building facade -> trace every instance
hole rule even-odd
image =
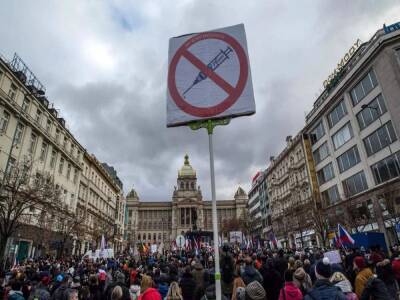
[[[8,171],[22,163],[30,166],[29,172],[36,176],[49,175],[54,181],[54,188],[60,191],[59,203],[54,203],[61,209],[58,217],[45,209],[31,208],[29,219],[19,220],[23,225],[7,242],[6,254],[18,249],[17,258],[22,259],[56,251],[62,238],[58,233],[69,225],[58,221],[60,215],[62,219],[62,212],[80,219],[81,223],[86,225],[84,232],[80,232],[81,236],[75,233],[69,236],[69,242],[64,245],[65,253],[81,253],[92,245],[98,238],[99,224],[104,224],[111,238],[110,243],[116,250],[122,249],[122,242],[125,202],[122,190],[122,184],[113,169],[105,169],[102,165],[93,155],[89,155],[84,148],[75,138],[68,129],[65,121],[51,104],[45,93],[45,88],[21,58],[16,53],[11,61],[0,56],[0,171],[2,183]],[[41,235],[37,235],[39,227]]]
[[[249,216],[251,220],[252,227],[251,234],[252,236],[258,238],[263,238],[263,229],[267,224],[267,215],[269,211],[269,206],[267,190],[267,184],[265,171],[260,171],[252,178],[252,186],[248,194],[248,204]]]
[[[338,222],[345,223],[351,230],[378,230],[386,233],[385,237],[388,244],[397,241],[392,221],[398,210],[400,191],[399,185],[400,165],[400,100],[400,30],[386,32],[382,28],[369,41],[361,44],[355,53],[345,55],[352,57],[341,68],[322,94],[316,101],[312,110],[307,116],[304,132],[310,139],[321,198],[321,207],[326,210],[333,227]]]
[[[276,157],[271,157],[269,166],[266,170],[266,176],[268,184],[268,193],[270,204],[272,226],[266,226],[267,239],[269,235],[268,232],[272,231],[278,241],[278,245],[286,247],[301,246],[311,246],[315,241],[315,234],[313,231],[313,225],[311,211],[314,204],[308,166],[307,162],[302,132],[293,138],[289,135],[286,139],[287,144],[284,150]]]
[[[197,179],[196,172],[189,163],[189,158],[186,154],[183,167],[178,171],[177,184],[174,188],[171,201],[155,202],[140,201],[139,197],[136,191],[132,189],[126,197],[127,212],[126,235],[129,245],[132,246],[139,242],[150,243],[162,243],[168,247],[175,239],[177,235],[193,231],[206,232],[212,232],[212,206],[211,201],[203,200],[200,186],[197,185]],[[218,224],[219,231],[224,224],[224,222],[233,219],[239,219],[245,212],[248,196],[240,186],[234,196],[233,200],[217,200]]]
[[[118,251],[122,250],[122,242],[123,226],[121,229],[121,224],[123,224],[123,211],[121,212],[124,208],[123,191],[114,179],[96,158],[96,157],[85,152],[83,159],[83,168],[80,181],[77,213],[82,216],[86,226],[86,231],[79,241],[78,253],[84,253],[94,247],[99,247],[102,235],[104,235],[109,247],[111,247]]]

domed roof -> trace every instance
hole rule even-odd
[[[126,198],[131,198],[129,199],[134,198],[138,198],[137,191],[136,193],[135,189],[131,188],[133,189],[127,194]]]
[[[192,167],[189,162],[189,157],[186,153],[185,157],[184,164],[180,170],[178,172],[178,176],[181,177],[194,177],[196,176],[196,172]]]

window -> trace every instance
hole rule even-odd
[[[73,182],[76,183],[77,183],[78,174],[78,170],[74,168]]]
[[[331,179],[335,177],[333,168],[332,163],[327,164],[327,165],[317,172],[317,176],[319,184],[320,185],[324,184],[325,183]]]
[[[60,131],[57,127],[55,137],[57,143],[59,143],[60,137]]]
[[[71,143],[70,153],[73,157],[75,153],[75,146],[72,144]]]
[[[27,113],[30,105],[30,100],[26,97],[25,96],[22,104],[22,110]]]
[[[400,152],[397,153],[392,155],[382,160],[371,166],[371,169],[374,176],[375,183],[378,184],[385,182],[400,175]]]
[[[24,125],[20,123],[19,122],[16,128],[15,137],[14,143],[17,144],[21,143],[23,135],[24,127]]]
[[[0,132],[2,133],[6,133],[6,132],[10,118],[10,114],[6,111],[4,109],[3,114],[3,115],[0,120]]]
[[[16,99],[17,89],[16,85],[12,84],[11,84],[8,94],[8,95],[11,100],[15,100]]]
[[[358,104],[366,95],[378,85],[377,80],[375,74],[373,70],[370,70],[368,74],[352,89],[350,93],[353,105],[354,106]]]
[[[360,111],[357,115],[357,119],[361,130],[362,130],[368,126],[376,120],[387,111],[382,95],[379,95],[373,100],[369,103],[367,107]]]
[[[347,113],[346,107],[345,104],[344,99],[342,99],[327,116],[329,127],[331,128],[341,120]]]
[[[35,153],[34,152],[37,141],[37,136],[33,133],[31,133],[31,137],[29,146],[28,151],[31,154]]]
[[[42,112],[38,107],[36,113],[36,117],[35,119],[38,124],[40,124],[42,113]]]
[[[334,204],[338,202],[340,199],[339,193],[337,185],[335,185],[330,188],[326,190],[321,193],[323,201],[326,206],[329,206]]]
[[[332,136],[332,140],[334,145],[335,150],[339,149],[339,148],[347,142],[353,137],[353,133],[352,128],[350,122],[349,122],[340,129]]]
[[[60,161],[59,168],[58,172],[59,170],[59,174],[62,174],[63,173],[64,159],[65,158],[61,158]]]
[[[346,196],[350,197],[367,189],[368,189],[368,186],[366,180],[365,175],[363,171],[360,172],[346,179],[342,182],[344,191]]]
[[[322,137],[323,137],[325,133],[324,128],[322,121],[320,121],[316,127],[310,132],[311,143],[314,144]]]
[[[45,161],[46,156],[48,147],[48,144],[44,142],[42,142],[42,146],[40,155],[40,159],[42,162]]]
[[[364,139],[364,143],[367,153],[368,157],[375,153],[379,151],[392,143],[397,140],[397,138],[392,125],[391,121],[389,121]]]
[[[323,143],[318,149],[313,152],[313,155],[315,163],[318,164],[326,158],[330,154],[329,152],[329,148],[327,142]]]
[[[7,175],[11,175],[16,164],[16,159],[12,157],[9,158],[9,163],[5,172]]]
[[[55,165],[57,154],[58,153],[54,150],[53,150],[51,155],[50,166],[52,168],[56,167],[55,166]]]
[[[67,137],[64,137],[63,146],[65,150],[67,146]]]
[[[50,133],[52,124],[50,119],[48,117],[46,125],[46,129],[47,133]]]
[[[340,155],[337,159],[338,164],[340,173],[341,173],[347,170],[360,162],[360,157],[357,146],[354,146],[347,151]]]

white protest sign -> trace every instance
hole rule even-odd
[[[240,231],[231,231],[230,234],[230,242],[232,243],[239,242],[237,243],[242,243],[242,232]]]
[[[339,250],[333,250],[324,253],[324,257],[328,257],[331,264],[341,263],[342,261],[341,256]]]
[[[245,31],[243,24],[233,26],[206,32],[192,34],[171,38],[169,44],[169,53],[167,99],[167,127],[183,125],[197,120],[230,117],[236,117],[255,113],[255,104]]]
[[[157,244],[152,244],[151,247],[151,253],[153,254],[157,252]]]

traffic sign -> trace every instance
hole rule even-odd
[[[178,235],[176,238],[176,244],[179,248],[183,248],[185,245],[185,239],[183,235]]]
[[[167,127],[183,125],[197,120],[236,117],[255,113],[255,105],[247,49],[247,45],[244,24],[238,25],[207,32],[187,35],[170,39],[169,50],[169,59],[167,105]]]

